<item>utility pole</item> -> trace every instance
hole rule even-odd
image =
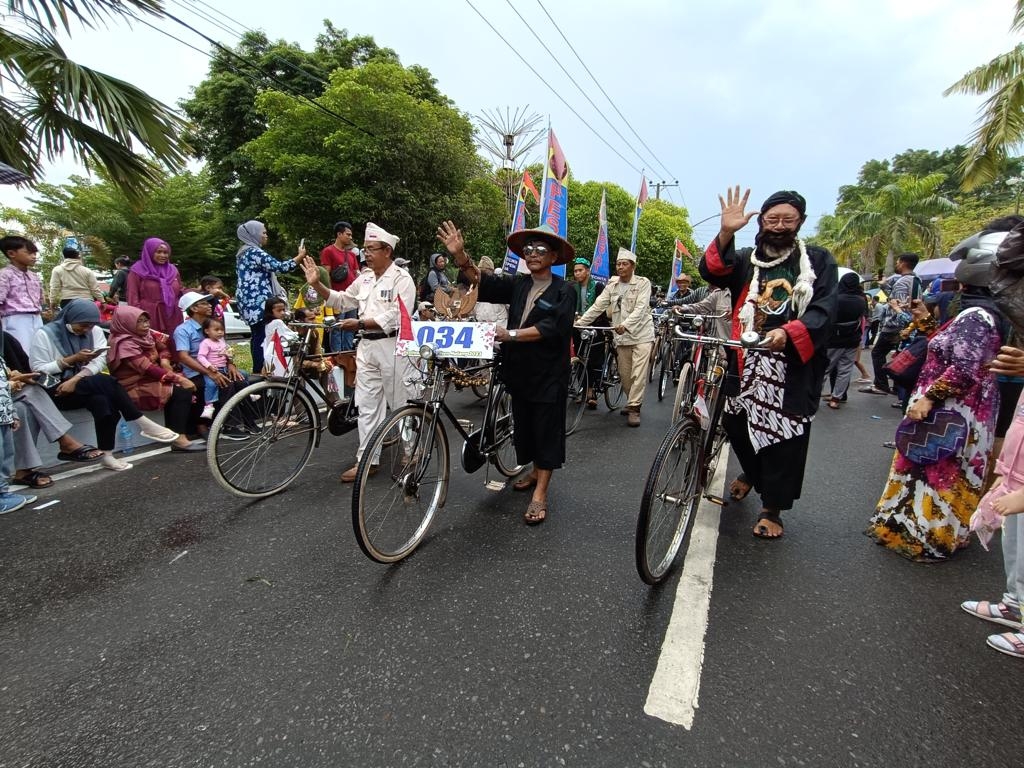
[[[660,199],[660,192],[663,187],[678,187],[679,185],[677,180],[672,183],[668,183],[664,180],[659,183],[653,182],[649,182],[650,186],[655,187],[656,193],[656,199]]]

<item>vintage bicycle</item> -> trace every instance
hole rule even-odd
[[[567,437],[579,427],[586,404],[588,391],[592,391],[594,396],[602,396],[609,410],[617,410],[625,394],[612,341],[612,330],[605,326],[577,326],[576,330],[580,331],[580,345],[571,361],[565,426]],[[589,382],[588,361],[595,344],[605,344],[605,359],[596,382]]]
[[[311,334],[330,329],[333,324],[296,323],[291,326],[299,332],[299,338],[284,343],[284,352],[290,363],[287,377],[269,377],[234,394],[219,411],[212,424],[207,440],[207,464],[215,480],[228,491],[243,497],[262,499],[286,489],[303,470],[326,429],[335,435],[343,435],[356,427],[358,414],[352,389],[355,367],[355,352],[310,354]],[[319,382],[320,375],[328,366],[326,361],[333,358],[345,373],[337,399]],[[227,438],[223,432],[228,425],[248,436],[242,441]]]
[[[707,493],[707,485],[715,471],[726,437],[720,421],[725,399],[721,391],[726,373],[725,348],[748,349],[759,347],[763,340],[756,332],[746,332],[736,341],[705,336],[701,331],[705,323],[705,317],[693,316],[688,320],[697,333],[686,333],[677,327],[675,337],[693,343],[697,364],[685,380],[681,374],[677,394],[680,411],[658,449],[645,482],[637,524],[635,546],[635,560],[639,575],[646,583],[654,585],[664,580],[670,573],[690,535],[700,500],[706,498],[721,505],[724,501]],[[682,366],[693,366],[692,360]]]
[[[356,538],[363,553],[379,563],[393,563],[410,555],[425,537],[436,514],[446,503],[451,467],[451,451],[443,416],[464,440],[460,457],[464,471],[472,474],[488,463],[506,478],[514,478],[524,467],[517,463],[513,440],[514,428],[510,398],[498,376],[489,375],[483,415],[478,427],[456,418],[445,398],[460,378],[493,369],[497,360],[461,368],[452,359],[463,354],[451,345],[461,332],[456,329],[454,337],[438,335],[447,332],[440,330],[424,335],[416,353],[420,366],[415,379],[423,388],[423,397],[395,410],[377,429],[369,439],[357,468],[352,501],[352,520]]]

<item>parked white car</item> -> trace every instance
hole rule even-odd
[[[251,335],[250,327],[243,321],[238,313],[236,302],[232,300],[224,309],[225,336],[228,338],[247,337]],[[187,313],[183,312],[183,319],[187,317]]]

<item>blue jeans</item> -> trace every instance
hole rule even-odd
[[[253,365],[252,366],[253,371],[257,373],[261,373],[265,363],[263,351],[263,344],[265,340],[266,332],[266,324],[262,321],[256,324],[250,324],[250,348]]]
[[[346,331],[339,328],[335,328],[330,331],[328,348],[330,352],[340,352],[350,350],[354,348],[354,341],[355,335],[353,331]],[[357,310],[349,310],[335,317],[345,319],[357,317]]]
[[[9,478],[15,474],[15,455],[13,433],[13,425],[9,424],[0,425],[0,494],[9,492]],[[23,423],[22,428],[26,428]]]
[[[215,380],[209,376],[203,375],[204,385],[204,400],[205,404],[217,403],[220,396],[220,390]],[[220,373],[227,375],[228,369],[226,367],[218,369]]]

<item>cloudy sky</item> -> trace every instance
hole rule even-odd
[[[979,97],[942,97],[942,91],[964,73],[1017,43],[1008,31],[1013,5],[1009,0],[770,0],[764,3],[735,0],[619,0],[367,0],[345,3],[249,0],[165,0],[169,11],[224,43],[233,44],[244,28],[259,28],[310,49],[324,17],[353,34],[368,34],[398,52],[404,64],[422,64],[436,76],[439,86],[464,112],[522,107],[549,117],[577,179],[613,181],[631,191],[638,189],[641,168],[652,181],[679,181],[679,187],[661,191],[671,201],[686,205],[693,223],[717,213],[717,194],[735,182],[752,188],[752,200],[759,201],[778,188],[794,188],[806,195],[812,227],[818,215],[832,211],[839,185],[854,182],[858,168],[869,158],[887,158],[908,148],[942,149],[965,141],[977,116]],[[65,47],[76,60],[137,84],[167,103],[177,103],[205,76],[207,57],[146,27],[117,25],[103,31],[74,30]],[[158,26],[205,51],[209,47],[191,32],[165,18]],[[714,219],[696,227],[696,239],[703,245],[718,231]],[[610,104],[562,38],[560,29],[615,104]],[[21,204],[26,193],[0,187],[0,203]],[[74,168],[56,162],[47,180],[61,182]],[[562,97],[556,96],[508,47],[513,46]],[[562,64],[598,109],[594,108],[555,63]]]

